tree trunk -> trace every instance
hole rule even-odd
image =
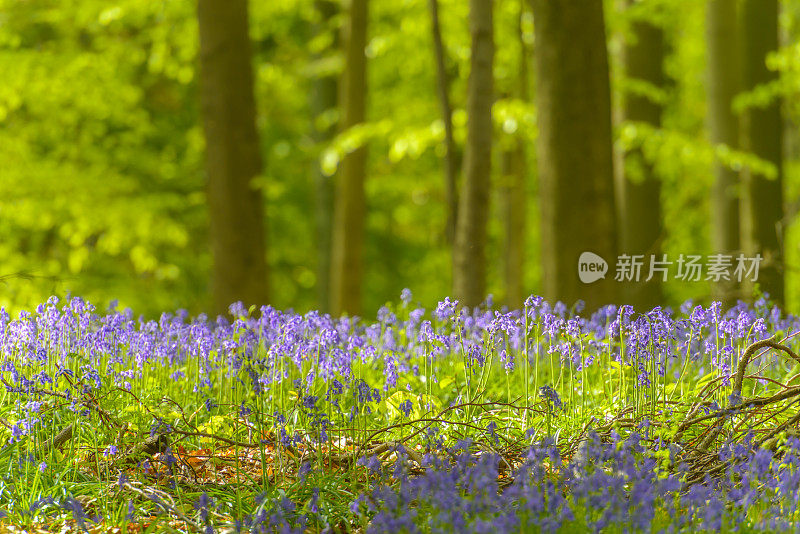
[[[780,102],[777,100],[764,108],[749,107],[742,117],[741,132],[742,148],[775,165],[778,172],[776,180],[753,174],[747,167],[743,171],[743,192],[741,218],[741,231],[742,247],[746,256],[753,257],[760,253],[764,260],[759,271],[758,282],[762,291],[767,292],[776,303],[782,305],[784,301],[783,237],[782,146],[782,126],[780,110]],[[777,78],[777,74],[768,70],[765,62],[767,54],[778,49],[778,0],[744,0],[742,6],[743,90],[749,91],[761,84],[767,83]],[[752,286],[745,284],[749,289],[747,296],[752,295]]]
[[[736,0],[709,0],[707,10],[708,77],[707,90],[710,141],[716,145],[723,144],[734,149],[738,147],[738,120],[732,109],[732,100],[739,90],[740,84],[737,31]],[[712,248],[715,254],[735,254],[739,249],[739,206],[737,173],[716,160],[714,167],[714,183],[711,200],[712,214]],[[714,287],[714,298],[730,303],[736,299],[736,284],[722,281]]]
[[[464,162],[465,176],[458,209],[455,242],[453,250],[453,285],[455,297],[465,306],[478,306],[486,296],[486,249],[488,208],[491,172],[492,118],[493,90],[493,58],[494,54],[492,0],[470,0],[471,66],[467,97],[467,143]]]
[[[539,132],[538,145],[538,171],[540,179],[543,296],[551,301],[561,300],[569,305],[582,298],[590,309],[616,301],[617,289],[614,279],[616,248],[609,75],[602,0],[533,0],[535,39],[534,54],[536,61],[536,96]],[[579,259],[583,252],[593,252],[609,264],[605,277],[587,284],[578,279]]]
[[[331,307],[334,314],[346,313],[353,315],[360,313],[363,265],[364,222],[366,209],[364,187],[367,151],[363,146],[343,157],[335,190],[334,218],[331,266]],[[366,79],[366,60],[365,51],[367,36],[367,0],[351,0],[346,24],[343,29],[343,40],[345,56],[345,66],[341,82],[340,97],[342,114],[340,126],[343,131],[365,121]]]
[[[437,91],[445,133],[445,153],[444,160],[445,164],[444,173],[445,183],[446,223],[445,233],[448,244],[452,245],[455,234],[455,225],[457,214],[456,178],[459,171],[458,166],[456,146],[453,137],[452,110],[450,102],[449,89],[450,85],[445,63],[445,53],[440,28],[438,10],[438,0],[429,0],[429,7],[431,18],[431,22],[437,78]]]
[[[502,198],[502,212],[504,228],[504,252],[505,304],[511,309],[522,309],[526,297],[524,287],[524,268],[526,225],[526,207],[527,199],[526,184],[527,170],[526,159],[522,140],[518,138],[514,142],[514,147],[503,152],[502,169],[504,184],[501,192]]]
[[[214,265],[212,279],[214,312],[223,314],[232,302],[241,301],[247,304],[267,304],[268,292],[265,252],[264,209],[261,191],[253,187],[252,181],[261,171],[259,144],[255,123],[255,107],[246,0],[199,0],[198,9],[200,44],[200,87],[206,144],[207,192],[210,221],[210,234]]]
[[[641,149],[634,149],[624,154],[624,171],[617,174],[620,204],[618,208],[620,236],[620,253],[628,255],[644,255],[644,267],[650,265],[651,255],[655,260],[661,261],[663,230],[660,205],[660,182],[651,164],[645,161]],[[657,88],[662,88],[664,83],[663,64],[664,51],[662,30],[648,21],[635,21],[632,26],[633,41],[623,47],[623,67],[627,78],[646,82]],[[662,304],[662,277],[656,272],[648,282],[649,272],[643,273],[639,283],[626,283],[623,287],[624,301],[639,310],[646,310]],[[659,127],[661,123],[662,106],[643,95],[627,91],[623,96],[622,120],[640,122]],[[632,5],[631,0],[627,0],[626,5]]]
[[[319,161],[315,159],[313,171],[316,195],[315,202],[315,216],[317,247],[317,297],[320,312],[330,311],[331,237],[331,231],[333,220],[333,179],[322,172]],[[325,72],[315,77],[312,84],[310,108],[312,113],[312,136],[316,146],[321,147],[332,140],[336,132],[336,124],[329,122],[326,115],[336,108],[338,101],[338,80],[335,74]],[[338,4],[328,0],[317,0],[314,5],[320,17],[315,29],[317,35],[332,31],[330,27],[332,21],[338,12]],[[322,61],[333,50],[329,50],[316,56],[317,61]],[[330,49],[336,49],[339,45],[339,39],[335,38]]]
[[[503,153],[503,172],[504,186],[502,191],[505,244],[504,250],[505,290],[505,302],[509,309],[522,309],[525,298],[524,277],[527,198],[527,165],[525,148],[519,131],[512,148]],[[525,3],[520,1],[518,33],[519,57],[519,74],[517,96],[520,100],[527,102],[530,97],[529,93],[528,50],[522,36],[522,21]]]

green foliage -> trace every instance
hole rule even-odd
[[[73,292],[105,305],[110,295],[149,316],[179,306],[197,313],[208,307],[210,257],[204,187],[203,138],[197,94],[197,23],[194,3],[171,1],[153,2],[80,0],[31,2],[0,0],[0,67],[9,75],[0,86],[0,218],[0,274],[24,273],[5,282],[0,304],[15,310],[43,301],[49,294]],[[310,131],[336,123],[336,109],[312,117],[312,85],[317,76],[339,74],[343,59],[334,47],[343,16],[323,22],[312,0],[251,3],[250,16],[259,129],[265,166],[255,183],[265,196],[273,305],[304,310],[316,307],[315,167],[333,179],[341,157],[358,146],[369,145],[365,290],[364,310],[369,314],[409,286],[419,302],[432,306],[450,286],[450,254],[444,234],[443,124],[436,96],[436,80],[427,0],[372,3],[370,12],[367,123],[336,136],[331,144],[313,142]],[[676,0],[637,2],[625,13],[606,5],[613,95],[636,94],[664,104],[663,127],[656,129],[637,124],[619,124],[615,130],[617,148],[640,146],[663,180],[664,250],[671,256],[709,253],[708,196],[714,155],[735,169],[746,165],[770,177],[776,170],[749,155],[706,143],[704,5]],[[526,2],[515,1],[495,5],[495,191],[503,184],[500,153],[521,138],[526,146],[529,182],[525,286],[530,293],[539,289],[538,214],[535,168],[536,109],[519,97],[520,54],[525,44],[531,94],[534,88],[533,19]],[[441,0],[440,14],[457,145],[462,148],[466,134],[465,94],[469,71],[468,5],[462,1]],[[790,44],[768,58],[768,66],[781,74],[778,80],[737,97],[737,112],[783,98],[788,119],[798,120],[796,92],[800,89],[800,56],[795,40],[800,13],[788,5],[781,16]],[[642,19],[663,26],[668,51],[664,66],[669,82],[660,89],[623,76],[618,64],[622,44],[632,38],[631,24]],[[503,298],[503,234],[499,196],[494,193],[489,232],[489,291]],[[671,303],[708,294],[706,285],[669,282],[666,289]],[[790,204],[798,196],[796,150],[787,153],[787,197]],[[789,294],[800,294],[790,269]],[[794,247],[786,247],[792,263]],[[786,234],[795,241],[794,227]]]
[[[184,250],[204,250],[204,196],[196,176],[200,173],[202,140],[195,122],[196,108],[193,84],[197,37],[191,6],[175,2],[153,3],[123,2],[111,7],[101,2],[38,2],[33,4],[8,1],[1,5],[5,20],[0,27],[0,61],[4,71],[15,73],[5,80],[0,98],[0,157],[3,161],[0,244],[0,263],[5,273],[29,272],[37,278],[10,281],[0,300],[5,306],[29,304],[50,292],[92,294],[101,302],[113,293],[126,303],[140,303],[146,311],[178,305],[205,279],[209,257],[200,253],[188,262]]]

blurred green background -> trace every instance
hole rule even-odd
[[[80,295],[102,308],[114,299],[148,317],[183,307],[193,313],[211,309],[209,214],[205,195],[204,136],[198,93],[198,8],[192,1],[0,0],[0,276],[0,304],[13,311],[36,306],[50,295]],[[403,287],[412,289],[414,300],[429,307],[451,292],[451,254],[445,231],[447,216],[442,171],[444,129],[439,106],[428,0],[372,0],[369,5],[367,56],[367,122],[332,139],[318,139],[312,132],[338,120],[338,109],[315,113],[312,85],[323,75],[339,76],[344,65],[337,37],[346,19],[341,9],[326,19],[311,0],[276,0],[249,3],[249,25],[262,173],[254,180],[263,195],[271,305],[303,312],[320,307],[317,237],[315,229],[315,171],[335,178],[336,164],[350,145],[368,144],[362,314],[370,317],[387,301],[397,301]],[[615,150],[643,142],[661,184],[665,254],[711,254],[709,201],[714,153],[706,125],[707,105],[706,1],[660,0],[640,3],[639,9],[620,9],[620,2],[604,2],[612,100],[616,107],[626,82],[618,58],[633,17],[664,29],[666,83],[656,97],[663,103],[662,126],[650,129],[615,120],[613,130]],[[494,3],[494,155],[520,140],[528,156],[523,287],[528,294],[541,291],[539,200],[536,169],[537,113],[534,99],[509,98],[519,83],[521,59],[536,74],[532,56],[520,58],[521,51],[534,49],[534,16],[525,0],[502,0]],[[784,126],[783,182],[786,209],[785,270],[787,308],[795,312],[800,305],[799,232],[793,221],[800,192],[798,120],[800,111],[800,1],[780,2],[780,48],[765,59],[778,78],[753,97],[769,103],[781,97]],[[439,14],[449,76],[455,141],[460,148],[466,141],[466,98],[470,64],[469,4],[461,0],[439,0]],[[501,157],[494,157],[488,227],[486,288],[501,304],[505,298],[503,225],[498,192],[502,180]],[[665,304],[676,305],[688,298],[710,300],[710,283],[669,281],[664,287]],[[748,154],[735,152],[727,163],[734,168],[748,164]]]

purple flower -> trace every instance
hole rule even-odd
[[[319,513],[318,505],[319,495],[319,488],[315,487],[312,491],[312,496],[309,503],[309,510],[315,514]]]
[[[434,314],[436,318],[440,321],[446,321],[455,314],[455,311],[460,301],[451,301],[449,297],[445,297],[444,301],[439,302],[437,306],[436,310]]]
[[[235,318],[240,317],[248,317],[248,310],[241,301],[237,301],[229,306],[228,310],[231,316]]]
[[[214,506],[214,501],[209,496],[206,492],[203,492],[198,499],[194,504],[194,508],[200,512],[201,518],[203,522],[208,522],[209,512]]]
[[[539,395],[545,399],[551,407],[553,407],[558,410],[563,407],[562,401],[557,393],[550,385],[545,385],[539,388]]]
[[[73,497],[69,497],[60,503],[61,507],[71,512],[74,520],[82,530],[87,531],[86,522],[87,517],[80,502]]]
[[[403,413],[404,413],[405,417],[409,417],[409,415],[412,409],[412,402],[409,400],[407,400],[402,403],[400,403],[399,408]]]
[[[766,324],[764,318],[758,318],[753,325],[753,331],[759,339],[767,337],[767,329]]]
[[[404,288],[401,292],[400,298],[403,303],[403,305],[407,307],[411,301],[412,297],[412,293],[409,288]]]
[[[539,296],[530,295],[526,300],[524,304],[526,308],[530,308],[535,309],[541,305],[543,298]]]

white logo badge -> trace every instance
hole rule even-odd
[[[578,265],[578,273],[580,280],[584,283],[589,284],[605,277],[608,270],[608,264],[603,258],[591,252],[582,252],[579,258]]]

